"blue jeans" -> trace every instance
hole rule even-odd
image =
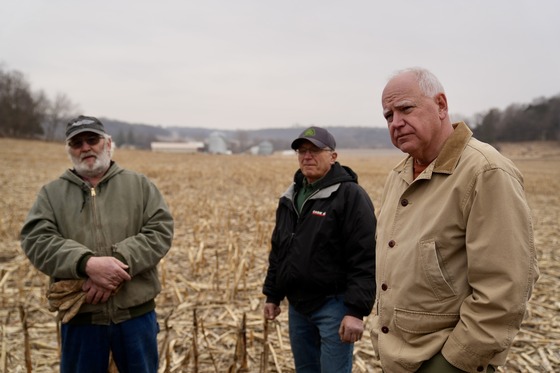
[[[341,322],[346,314],[347,308],[344,304],[341,296],[335,297],[333,296],[318,310],[307,316],[298,312],[290,305],[289,310],[289,330],[291,346],[297,373],[350,373],[352,369],[352,362],[353,344],[341,342],[338,332]]]
[[[108,369],[110,351],[120,373],[157,373],[158,367],[157,334],[159,330],[155,310],[143,315],[118,324],[102,325],[81,325],[63,324],[61,330],[62,353],[60,367],[61,373],[106,373]]]

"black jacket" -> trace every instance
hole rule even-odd
[[[303,184],[304,175],[298,170],[294,177],[294,182],[280,199],[276,214],[276,224],[272,236],[272,247],[269,258],[269,266],[263,289],[268,302],[279,304],[285,296],[298,312],[307,314],[321,307],[327,296],[342,295],[351,315],[360,318],[366,316],[371,312],[375,296],[375,243],[376,221],[373,205],[368,195],[357,183],[357,176],[351,169],[336,162],[328,173],[319,182],[318,191],[306,200],[299,215],[295,206],[295,196]]]

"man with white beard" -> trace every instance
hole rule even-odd
[[[157,265],[170,248],[173,235],[173,219],[163,197],[155,185],[143,175],[121,168],[112,159],[112,140],[99,120],[93,117],[79,116],[68,123],[66,131],[66,149],[74,167],[43,187],[28,215],[21,232],[22,248],[33,265],[52,279],[47,295],[50,311],[58,311],[58,318],[61,322],[61,372],[107,372],[111,354],[120,372],[157,372],[158,366],[157,340],[158,326],[155,311],[155,298],[161,289]]]

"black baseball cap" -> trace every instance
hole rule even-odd
[[[290,147],[295,150],[298,149],[302,142],[306,140],[312,143],[316,146],[322,149],[329,148],[335,151],[336,143],[334,137],[326,129],[319,127],[313,126],[308,128],[301,133],[298,138],[293,141]]]
[[[96,117],[86,116],[81,115],[78,117],[73,119],[67,124],[66,131],[66,140],[68,140],[74,136],[80,133],[87,132],[92,132],[98,134],[102,136],[106,134],[103,124]]]

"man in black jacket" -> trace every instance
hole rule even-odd
[[[319,127],[309,127],[291,145],[298,155],[299,167],[292,184],[280,199],[276,214],[276,224],[272,237],[272,248],[269,259],[269,266],[263,289],[266,299],[264,314],[266,319],[273,320],[281,313],[280,303],[286,296],[289,302],[289,319],[290,339],[297,373],[338,373],[351,372],[353,343],[361,339],[363,332],[363,318],[371,312],[375,296],[375,237],[376,221],[373,205],[368,195],[357,183],[357,175],[349,168],[338,164],[335,139],[327,130]]]

